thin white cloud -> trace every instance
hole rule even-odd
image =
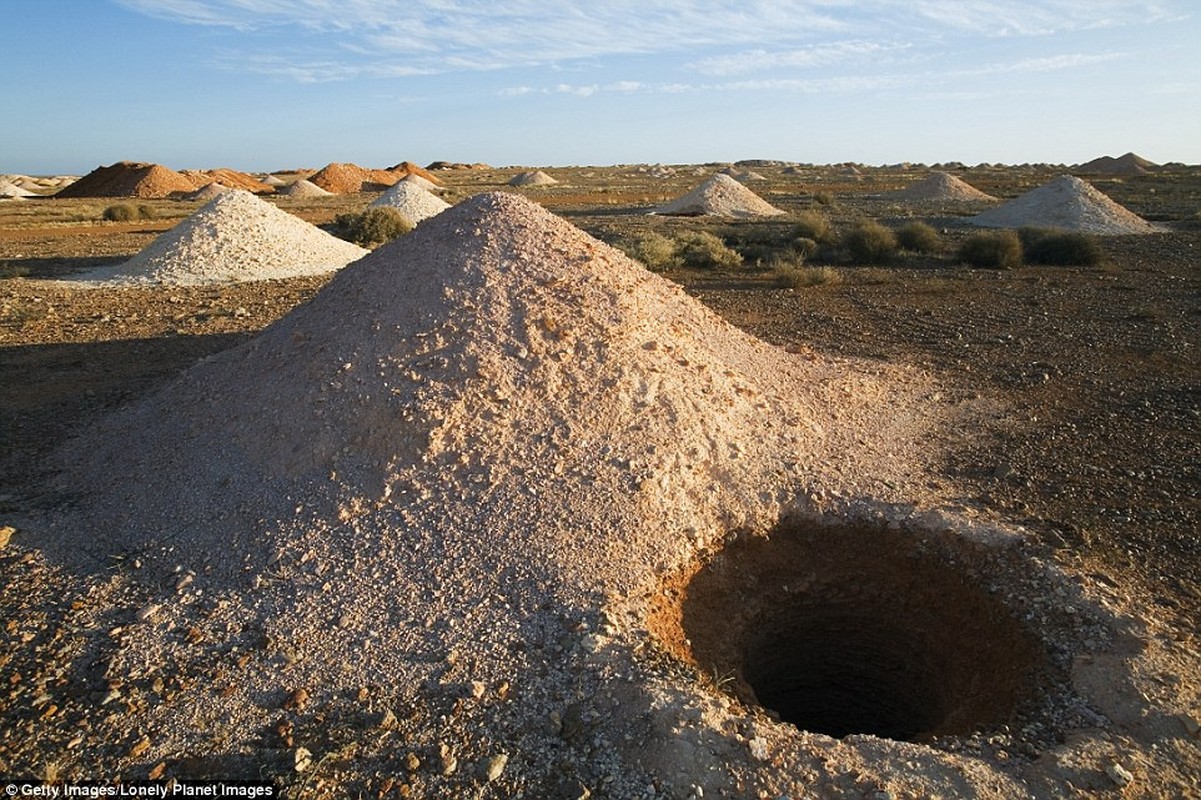
[[[113,0],[129,10],[170,22],[216,28],[272,46],[273,61],[248,59],[242,69],[296,81],[343,80],[363,76],[398,76],[566,65],[597,67],[604,59],[622,56],[675,56],[689,59],[685,67],[717,78],[783,70],[812,69],[882,58],[911,40],[915,48],[951,37],[1036,36],[1085,28],[1141,24],[1187,13],[1187,0],[656,0],[612,0],[584,5],[574,0],[358,0]],[[224,68],[239,69],[237,62],[225,60]]]

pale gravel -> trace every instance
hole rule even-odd
[[[447,771],[414,775],[428,796],[473,796],[491,778],[501,796],[546,796],[557,781],[581,775],[609,797],[685,797],[721,785],[804,796],[819,778],[835,797],[848,769],[899,796],[952,792],[999,798],[1026,793],[1020,777],[1006,766],[870,736],[835,742],[749,713],[647,655],[646,606],[663,576],[734,535],[763,535],[789,513],[953,530],[990,547],[1013,547],[1015,536],[931,508],[926,465],[938,457],[932,432],[952,418],[930,377],[914,369],[779,350],[735,329],[673,285],[534,204],[503,192],[472,197],[336,275],[316,297],[241,346],[208,358],[162,391],[106,420],[62,452],[60,488],[83,496],[50,530],[46,552],[76,569],[103,571],[115,554],[134,564],[147,598],[120,630],[108,673],[138,686],[157,674],[237,673],[222,692],[203,684],[177,701],[130,706],[128,729],[150,732],[146,762],[211,752],[256,753],[287,697],[303,686],[313,707],[334,711],[356,696],[368,698],[365,723],[381,718],[412,748]],[[203,637],[189,644],[181,633],[194,627]]]
[[[1070,175],[1063,175],[1050,182],[1023,194],[999,206],[972,217],[969,221],[976,225],[995,228],[1018,228],[1026,226],[1049,227],[1070,231],[1106,235],[1143,234],[1161,232],[1161,228],[1150,223],[1117,203],[1085,181]]]
[[[73,279],[82,285],[107,286],[160,284],[167,285],[190,285],[275,279],[333,272],[366,255],[369,251],[331,235],[244,190],[228,190],[218,195],[191,215],[163,234],[127,262],[84,273]]]
[[[371,203],[370,207],[388,207],[393,208],[414,225],[449,208],[450,204],[436,196],[415,181],[419,180],[432,186],[432,183],[415,175],[410,175],[385,191],[382,195]],[[416,179],[411,182],[409,178]]]
[[[785,213],[771,205],[729,175],[719,173],[712,176],[695,188],[679,198],[656,209],[653,213],[665,215],[695,215],[740,218],[749,218],[779,215]]]

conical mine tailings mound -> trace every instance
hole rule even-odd
[[[944,172],[934,172],[925,179],[903,189],[887,194],[889,198],[923,203],[944,201],[955,202],[994,202],[998,199],[973,187],[959,178]]]
[[[332,192],[326,190],[306,179],[300,179],[288,185],[284,188],[280,190],[280,193],[290,197],[307,198],[333,196]]]
[[[560,182],[542,170],[536,171],[528,171],[519,173],[509,180],[508,185],[516,187],[527,186],[539,186],[554,185]]]
[[[393,185],[407,173],[365,168],[355,164],[334,162],[327,165],[308,178],[309,181],[334,194],[345,194],[381,190]]]
[[[312,743],[354,753],[353,765],[368,775],[404,773],[424,796],[475,796],[486,779],[505,797],[604,785],[607,797],[643,797],[652,779],[671,797],[720,777],[722,787],[796,792],[830,755],[809,736],[731,702],[648,654],[650,608],[666,577],[710,557],[716,569],[736,541],[772,542],[787,513],[844,515],[900,525],[915,512],[845,498],[923,501],[929,480],[923,448],[943,415],[926,376],[908,369],[782,351],[736,329],[670,283],[530,201],[500,192],[470,198],[341,271],[311,300],[242,345],[209,357],[162,390],[93,427],[59,456],[61,489],[81,496],[46,532],[48,554],[106,576],[118,556],[145,604],[117,622],[94,626],[106,669],[128,694],[170,679],[169,699],[128,705],[119,716],[99,713],[79,757],[91,766],[129,763],[130,731],[147,731],[137,769],[164,762],[181,777],[193,760],[218,768],[283,753],[283,772],[294,777]],[[884,572],[865,582],[804,574],[835,593],[879,591],[862,604],[825,610],[816,598],[777,617],[789,643],[815,626],[834,629],[820,644],[835,674],[854,668],[876,685],[870,703],[890,705],[908,680],[855,657],[908,658],[908,630],[889,636],[875,617],[906,606],[887,592],[914,584],[910,566],[941,534],[892,542]],[[991,796],[1021,794],[1013,777],[945,753],[868,737],[838,745],[840,764],[924,758],[921,774],[899,770],[907,794],[1001,786]],[[738,630],[752,657],[745,677],[756,692],[792,692],[794,657],[765,646],[774,631]],[[757,561],[750,573],[717,578],[718,589],[776,607],[806,588],[791,579],[757,587]],[[987,615],[952,615],[934,648]],[[869,536],[830,549],[834,561],[865,549]],[[898,726],[930,730],[904,706]],[[859,626],[873,626],[868,650],[856,649]],[[868,708],[855,729],[882,730]],[[992,533],[981,539],[1003,549],[1014,537]],[[802,546],[793,553],[798,568],[815,566]],[[939,699],[939,672],[922,685]]]
[[[388,207],[396,209],[400,214],[414,224],[440,213],[451,206],[448,203],[406,178],[387,190],[378,198],[369,205],[373,207]]]
[[[653,213],[664,215],[697,216],[712,216],[746,218],[779,215],[785,213],[771,205],[729,175],[717,173],[691,191],[674,201],[656,209]]]
[[[106,167],[100,167],[59,191],[55,196],[59,198],[112,197],[164,198],[176,193],[189,193],[198,188],[196,183],[180,173],[158,164],[122,161]]]
[[[979,226],[996,228],[1049,227],[1064,230],[1104,235],[1145,234],[1161,232],[1160,228],[1148,222],[1115,202],[1087,182],[1070,175],[1063,175],[1002,205],[971,218],[970,222]]]
[[[369,251],[335,237],[243,190],[230,189],[222,192],[173,228],[162,234],[129,261],[80,275],[75,280],[110,285],[165,284],[184,285],[274,279],[332,272],[365,255]]]

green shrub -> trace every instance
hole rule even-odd
[[[814,201],[820,205],[825,206],[833,205],[833,196],[826,192],[816,192],[813,196]]]
[[[650,271],[661,271],[677,268],[682,265],[682,260],[679,255],[677,242],[669,237],[654,231],[650,231],[642,234],[632,242],[620,244],[621,249],[628,255],[644,264]]]
[[[875,221],[866,221],[860,223],[845,233],[841,241],[843,248],[854,262],[873,264],[885,263],[893,258],[898,250],[897,239],[889,228]]]
[[[974,267],[997,268],[1012,268],[1022,265],[1022,245],[1017,233],[1009,230],[974,233],[963,242],[958,251],[958,257],[960,261]]]
[[[696,269],[710,269],[735,268],[741,266],[742,258],[740,254],[726,246],[722,239],[707,231],[696,231],[682,234],[678,239],[678,254],[685,267]]]
[[[799,239],[808,239],[818,243],[830,240],[832,231],[830,221],[825,215],[818,212],[808,211],[799,213],[796,217],[796,225],[795,236]]]
[[[373,247],[390,241],[411,231],[415,226],[396,209],[388,207],[373,207],[361,212],[341,214],[335,218],[333,228],[335,235],[364,247]]]
[[[1096,266],[1102,262],[1102,252],[1095,238],[1085,233],[1060,231],[1052,229],[1024,228],[1018,231],[1018,235],[1023,247],[1024,258],[1027,263],[1062,266]]]
[[[918,253],[936,253],[942,250],[942,241],[937,231],[930,225],[920,222],[911,222],[903,226],[896,231],[896,238],[899,245],[902,249]]]
[[[138,208],[132,204],[122,203],[106,207],[103,211],[103,219],[107,221],[122,222],[134,221],[138,216]]]
[[[803,260],[808,260],[814,257],[818,253],[819,245],[813,238],[802,237],[795,240],[793,244],[793,250],[798,257]]]

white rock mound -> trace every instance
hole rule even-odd
[[[290,197],[307,198],[324,197],[333,196],[333,193],[317,185],[306,179],[299,179],[280,190],[280,193]]]
[[[1069,231],[1106,235],[1139,234],[1157,233],[1162,230],[1112,200],[1087,182],[1070,175],[1063,175],[1002,205],[984,212],[970,219],[973,224],[992,228],[1049,227]]]
[[[388,207],[396,209],[401,215],[415,225],[420,222],[438,214],[451,206],[451,205],[414,182],[404,179],[391,187],[369,205],[373,207]]]
[[[708,216],[747,218],[781,215],[785,212],[771,205],[729,175],[717,173],[686,194],[652,212],[659,215]]]
[[[515,176],[508,182],[510,186],[536,186],[553,185],[560,182],[542,170],[522,172]]]
[[[173,228],[167,231],[127,262],[82,274],[74,279],[88,284],[119,285],[160,284],[189,285],[274,279],[333,272],[364,255],[369,251],[335,237],[244,190],[230,190],[220,194]]]
[[[941,171],[937,171],[921,181],[904,188],[888,194],[888,198],[922,203],[943,201],[956,202],[995,202],[997,198],[979,190],[957,177]]]

